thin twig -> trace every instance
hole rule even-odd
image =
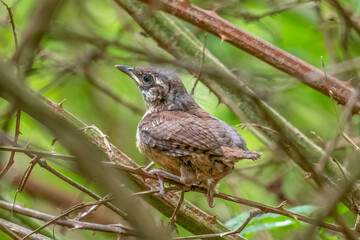
[[[107,225],[87,222],[83,221],[79,221],[70,219],[59,219],[55,221],[57,225],[68,227],[74,229],[82,229],[95,231],[108,232],[116,233],[127,234],[133,235],[134,231],[131,227],[120,224],[111,224]],[[17,205],[13,206],[12,204],[5,201],[0,200],[0,208],[10,211],[13,209],[14,213],[20,214],[44,221],[48,222],[58,217],[30,209]]]
[[[95,200],[100,201],[101,197],[84,186],[76,182],[57,171],[53,168],[49,166],[46,162],[47,161],[39,161],[39,165],[43,168],[47,170],[52,173],[59,178],[73,186],[83,192],[95,199]],[[124,218],[128,217],[127,216],[127,214],[121,210],[111,203],[109,202],[103,202],[105,203],[103,204],[116,213],[120,216]]]
[[[237,125],[236,124],[235,128],[240,127],[242,129],[252,127],[258,128],[271,132],[275,134],[279,134],[280,133],[275,130],[269,127],[254,123],[242,123]]]
[[[10,22],[12,29],[15,45],[15,50],[17,51],[19,46],[18,44],[18,40],[16,30],[15,24],[12,11],[11,7],[10,7],[2,0],[1,1],[2,3],[6,8],[7,9],[10,20]]]
[[[13,18],[13,14],[11,8],[2,0],[1,0],[2,4],[6,7],[10,19],[10,23],[11,25],[14,38],[15,46],[15,52],[17,52],[19,47],[18,45],[18,41],[16,32],[15,23]],[[16,123],[15,128],[14,143],[17,143],[19,135],[21,134],[20,130],[20,126],[21,112],[20,108],[16,108]],[[0,179],[4,176],[14,163],[15,152],[11,152],[8,163],[7,164],[0,172]],[[20,65],[17,61],[16,67],[17,65],[17,76],[18,80],[20,80],[21,72]]]
[[[140,196],[152,194],[161,192],[160,191],[160,189],[155,189],[153,190],[147,190],[139,192],[137,192],[130,195],[132,196]],[[177,191],[183,188],[177,186],[175,187],[168,187],[164,189],[166,191],[164,192]]]
[[[18,193],[21,193],[24,188],[29,177],[33,169],[37,163],[39,159],[40,158],[34,157],[30,162],[30,166],[27,168],[20,181],[15,194],[13,201],[13,206],[15,205]]]
[[[0,218],[0,226],[1,226],[4,228],[11,230],[14,234],[18,235],[23,236],[31,232],[30,230],[24,227],[11,222],[4,219]],[[41,234],[36,234],[31,237],[31,240],[53,240]],[[16,238],[13,234],[15,240],[16,239],[22,239],[20,238]],[[1,227],[0,228],[1,230]]]
[[[78,216],[73,220],[79,220],[83,218],[84,218],[91,213],[95,212],[103,203],[101,202],[99,202],[99,204],[94,205],[89,208],[89,209],[84,212],[79,212]],[[108,199],[112,196],[109,194],[107,195],[102,199]]]
[[[64,213],[56,217],[37,229],[23,237],[22,240],[24,240],[36,233],[37,233],[48,226],[54,223],[56,223],[56,221],[66,216],[75,211],[86,207],[95,205],[102,204],[102,202],[108,201],[108,199],[104,199],[96,202],[88,203],[79,203],[65,211]]]
[[[176,226],[175,225],[178,213],[182,204],[184,200],[185,191],[183,190],[182,189],[180,196],[179,201],[170,219],[168,227],[172,228]]]
[[[49,152],[33,150],[27,148],[13,147],[4,146],[0,146],[0,151],[7,151],[18,152],[23,153],[34,154],[39,158],[52,158],[68,160],[73,160],[76,159],[72,156],[61,154],[54,152]]]
[[[326,165],[327,165],[328,161],[330,158],[340,136],[343,131],[343,125],[346,123],[344,118],[342,122],[340,119],[340,114],[338,111],[335,101],[333,97],[333,92],[330,88],[330,84],[325,68],[325,66],[322,55],[321,57],[321,61],[324,74],[325,78],[324,76],[325,85],[327,88],[329,97],[330,97],[335,114],[337,119],[338,125],[338,133],[335,137],[333,141],[326,145],[325,149],[325,154],[320,160],[315,170],[319,173],[321,173]],[[337,158],[332,158],[335,162],[339,168],[345,178],[347,177],[346,176],[341,166],[336,159]]]
[[[190,95],[194,96],[194,92],[199,80],[200,79],[204,64],[205,58],[205,54],[207,38],[207,33],[205,33],[204,36],[204,42],[202,51],[202,55],[200,69],[198,75],[196,76],[196,80],[190,93]]]
[[[255,14],[248,12],[241,12],[238,14],[233,14],[237,17],[240,17],[244,19],[247,22],[252,22],[257,21],[265,17],[272,16],[279,14],[283,12],[299,6],[302,4],[306,4],[310,2],[307,0],[298,0],[296,1],[295,1],[287,3],[283,3],[266,12],[259,14]],[[225,11],[224,14],[226,14]]]

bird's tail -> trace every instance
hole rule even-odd
[[[231,162],[234,163],[242,159],[249,159],[256,160],[261,157],[262,154],[260,152],[244,150],[235,149],[228,147],[226,147],[222,146],[221,148],[223,152],[224,158],[225,156],[225,161],[229,163]]]

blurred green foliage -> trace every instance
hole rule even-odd
[[[111,1],[80,0],[66,2],[62,7],[47,34],[42,40],[39,52],[26,79],[27,84],[46,97],[56,102],[64,101],[64,108],[88,124],[94,124],[109,136],[110,141],[141,165],[149,163],[137,150],[135,144],[136,127],[141,117],[101,92],[88,81],[85,72],[90,71],[100,84],[107,87],[117,95],[138,107],[143,108],[142,99],[136,87],[130,79],[113,68],[116,63],[133,66],[152,65],[145,57],[114,44],[108,46],[95,43],[100,40],[154,52],[165,57],[170,56],[157,46],[151,38],[146,37],[127,13]],[[344,21],[335,9],[325,2],[284,0],[202,1],[191,1],[204,9],[218,9],[219,15],[245,30],[320,68],[322,55],[326,66],[360,56],[359,36],[353,31],[344,31]],[[314,132],[325,141],[332,140],[338,131],[338,115],[341,107],[333,103],[330,99],[270,66],[209,34],[206,46],[212,53],[233,70],[263,99],[306,135],[321,145],[317,137],[309,133]],[[283,156],[274,154],[250,131],[237,127],[246,140],[250,149],[261,151],[265,155],[257,162],[242,161],[237,166],[237,171],[220,182],[220,191],[275,206],[287,198],[290,210],[307,215],[315,210],[313,199],[315,192],[302,170]],[[43,169],[36,167],[31,175],[27,186],[18,196],[16,202],[26,207],[56,215],[78,201],[91,200]],[[252,239],[262,239],[261,231],[269,231],[268,239],[287,239],[293,235],[285,232],[303,230],[304,225],[284,217],[273,214],[266,214],[253,220],[242,234]],[[186,198],[235,229],[245,220],[249,209],[245,206],[218,200],[214,209],[208,207],[205,198],[196,193],[187,193]],[[28,142],[31,148],[67,153],[59,143],[52,144],[53,138],[48,131],[30,117],[22,113],[20,142],[24,147]],[[200,83],[195,92],[195,98],[202,108],[233,126],[242,123],[224,104],[218,104],[217,97]],[[31,160],[22,154],[16,154],[15,163],[4,180],[0,181],[0,198],[12,202],[21,176]],[[15,51],[13,35],[6,8],[0,3],[0,61],[5,62],[10,60]],[[33,17],[32,12],[37,0],[22,1],[4,0],[12,9],[20,43],[28,23]],[[115,239],[114,235],[79,230],[71,231],[55,227],[56,239]],[[74,171],[70,164],[62,160],[57,160],[50,163],[56,169],[72,179],[97,191],[82,175]],[[15,122],[13,117],[7,126],[10,104],[0,98],[0,126],[13,135]],[[32,229],[42,224],[38,221],[18,216],[10,220]],[[288,4],[292,6],[272,16],[265,16],[253,21],[247,21],[245,16],[266,14]],[[356,0],[343,0],[343,5],[360,15],[360,2]],[[121,220],[101,207],[98,217],[114,223]],[[195,79],[186,72],[178,70],[188,90],[192,88]],[[344,205],[339,205],[340,212],[349,224],[353,224],[355,219]],[[50,198],[51,190],[62,194],[67,202],[60,206]],[[340,162],[344,162],[349,144],[345,144],[335,152]],[[320,239],[340,239],[320,229],[318,235]],[[187,24],[197,37],[204,42],[204,32]],[[8,153],[0,152],[0,165],[4,166],[9,158]],[[337,74],[342,81],[350,80],[349,72]],[[0,217],[10,219],[10,213],[0,209]],[[38,185],[48,192],[38,193],[31,188]],[[72,33],[89,37],[93,41],[85,41]],[[354,138],[358,139],[358,128],[349,134]],[[191,234],[179,227],[180,236]],[[355,72],[352,84],[356,85],[359,81]],[[43,234],[51,236],[52,228],[48,228]],[[352,124],[358,126],[358,117],[354,116]],[[9,239],[7,235],[0,233],[0,239]],[[159,215],[156,211],[152,209],[152,214]]]

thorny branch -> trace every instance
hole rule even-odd
[[[329,97],[329,91],[332,91],[334,99],[344,106],[347,103],[354,89],[338,79],[328,75],[329,86],[324,85],[322,80],[325,76],[321,70],[265,41],[241,29],[220,17],[215,11],[208,11],[200,8],[192,4],[187,0],[181,1],[161,0],[157,1],[141,0],[165,11],[170,14],[180,18],[206,31],[215,35],[237,47],[280,70],[296,78],[302,82]],[[360,114],[360,102],[358,98],[352,109],[352,113]]]
[[[196,80],[190,92],[190,93],[193,97],[195,89],[201,76],[202,71],[203,69],[205,58],[205,54],[207,38],[207,33],[205,33],[204,36],[204,42],[202,52],[201,64],[200,67],[199,72],[196,77]]]

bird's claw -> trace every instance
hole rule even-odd
[[[180,178],[180,177],[170,173],[164,170],[160,169],[153,169],[149,171],[148,170],[148,174],[150,174],[154,176],[158,179],[160,186],[160,190],[158,194],[160,195],[164,195],[166,192],[165,186],[164,183],[164,178],[170,179],[171,180],[175,182],[181,183]]]

